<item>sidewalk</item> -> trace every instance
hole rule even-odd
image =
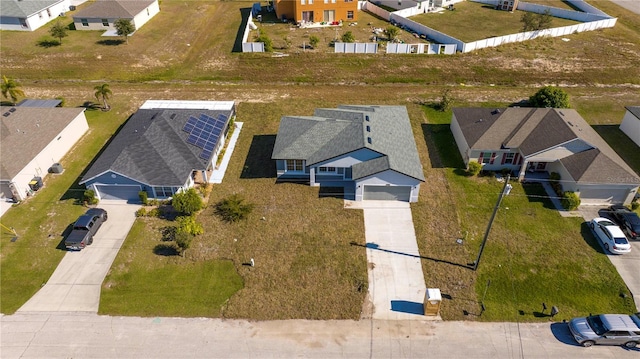
[[[235,129],[230,139],[226,149],[222,160],[220,165],[212,171],[211,175],[209,179],[209,183],[214,183],[218,184],[222,182],[231,157],[235,148],[236,143],[239,137],[243,124],[244,123],[238,122],[234,122]]]

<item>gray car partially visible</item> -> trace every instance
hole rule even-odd
[[[640,344],[640,312],[632,315],[616,314],[605,314],[582,317],[572,319],[569,323],[569,328],[575,340],[583,346],[589,347],[595,344],[604,345],[623,345],[628,348],[634,348]]]

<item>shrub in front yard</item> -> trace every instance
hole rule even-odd
[[[95,192],[92,190],[85,190],[83,194],[83,199],[86,204],[93,205],[98,203],[98,199],[95,195]]]
[[[145,205],[149,204],[148,203],[148,195],[146,191],[140,191],[138,194],[142,204]]]
[[[225,221],[230,222],[235,222],[246,218],[252,211],[254,206],[253,204],[245,203],[243,197],[237,194],[234,194],[229,197],[223,200],[217,204],[216,209],[216,213],[222,217]]]
[[[181,255],[183,255],[186,250],[191,246],[191,243],[194,237],[194,236],[186,232],[176,231],[175,236],[175,241],[180,250]]]
[[[468,176],[475,176],[479,174],[482,169],[482,165],[480,163],[476,162],[469,162],[468,167],[466,172]]]
[[[147,212],[145,208],[143,207],[142,207],[135,212],[135,216],[138,217],[143,217],[147,215]]]
[[[567,210],[573,210],[577,209],[581,202],[580,199],[576,193],[574,192],[566,191],[568,192],[564,192],[562,199],[562,206]]]
[[[188,190],[183,192],[177,193],[173,196],[172,205],[176,211],[186,215],[191,215],[197,212],[203,208],[204,204],[201,197],[194,188],[189,188]]]
[[[631,203],[631,209],[634,210],[638,210],[636,209],[640,208],[640,202],[636,201]]]
[[[193,236],[202,234],[204,233],[203,226],[199,223],[196,220],[193,216],[180,216],[175,219],[178,224],[176,232],[185,232]]]

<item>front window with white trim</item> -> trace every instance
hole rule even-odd
[[[157,186],[159,187],[154,187],[154,190],[156,198],[165,198],[172,197],[175,192],[174,187],[163,187]]]
[[[515,158],[515,153],[506,153],[505,155],[505,159],[504,163],[507,164],[513,164],[514,156]]]
[[[286,164],[286,171],[299,172],[303,172],[304,170],[304,161],[302,160],[285,160]]]

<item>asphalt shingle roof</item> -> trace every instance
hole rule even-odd
[[[202,149],[185,141],[189,134],[182,130],[190,116],[199,117],[202,113],[214,118],[223,113],[230,119],[231,111],[194,110],[176,109],[141,109],[136,112],[116,135],[111,142],[83,177],[81,184],[108,171],[112,171],[146,184],[153,186],[182,186],[193,170],[206,170],[211,159],[203,159],[199,157]]]
[[[481,108],[454,108],[453,112],[465,138],[470,147],[475,150],[496,150],[502,148],[518,148],[525,157],[563,144],[573,140],[580,140],[592,148],[560,160],[577,182],[591,183],[609,183],[640,184],[640,178],[623,160],[574,109],[526,108],[487,109]]]
[[[390,169],[420,180],[424,180],[422,166],[418,155],[412,130],[406,108],[402,106],[352,106],[344,105],[334,109],[317,109],[313,116],[282,117],[272,156],[273,159],[304,159],[309,166],[364,148],[377,152],[380,156],[353,166],[352,177],[356,179],[364,177]]]
[[[52,141],[79,115],[85,110],[81,108],[43,108],[21,107],[10,107],[0,106],[1,121],[0,132],[0,176],[3,180],[12,179]],[[3,115],[9,113],[8,117]]]
[[[44,10],[63,1],[64,0],[23,0],[19,1],[13,0],[0,0],[0,16],[5,17],[11,17],[26,18]],[[52,14],[53,16],[57,16],[59,14]]]
[[[150,5],[156,1],[154,0],[99,0],[75,13],[73,16],[74,19],[81,18],[133,18]]]

